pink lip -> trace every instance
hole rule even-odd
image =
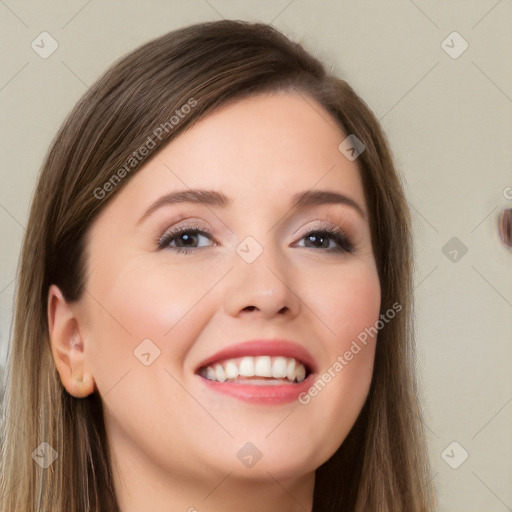
[[[306,392],[312,384],[315,375],[312,372],[305,380],[300,383],[293,384],[271,385],[251,385],[214,381],[199,377],[208,388],[214,391],[231,396],[237,399],[253,403],[270,404],[283,404],[298,400],[300,394]]]
[[[296,343],[286,340],[276,339],[272,340],[253,340],[230,346],[216,353],[198,365],[197,370],[227,359],[233,359],[246,356],[256,356],[263,355],[288,357],[297,359],[305,365],[310,373],[302,383],[284,383],[280,385],[252,385],[230,382],[222,382],[212,381],[200,376],[203,383],[211,390],[231,396],[237,399],[254,403],[273,404],[281,404],[290,402],[298,399],[299,394],[305,392],[311,385],[317,366],[316,362],[308,350]]]
[[[317,367],[316,362],[307,349],[300,345],[294,342],[282,339],[269,339],[265,340],[262,339],[258,340],[252,340],[232,345],[221,350],[206,359],[197,366],[197,370],[202,367],[208,366],[224,360],[248,356],[254,357],[263,355],[288,357],[297,359],[305,365],[310,372],[315,372]]]

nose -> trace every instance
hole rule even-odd
[[[229,274],[228,280],[225,284],[224,307],[227,314],[233,317],[241,317],[248,316],[256,318],[269,319],[276,317],[291,319],[299,314],[301,309],[301,300],[298,295],[298,285],[297,278],[293,274],[293,269],[286,265],[276,252],[266,248],[261,255],[254,261],[249,263],[237,255],[235,261],[233,270]]]

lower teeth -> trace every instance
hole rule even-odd
[[[239,377],[236,379],[230,379],[226,380],[226,382],[242,384],[265,385],[279,385],[284,383],[289,384],[293,382],[287,379],[275,379],[252,377],[249,378],[245,377]]]
[[[268,378],[255,376],[253,377],[247,377],[239,376],[234,379],[227,379],[223,381],[220,381],[216,379],[209,379],[203,373],[203,376],[209,380],[225,383],[243,384],[260,385],[268,385],[295,384],[300,382],[296,379],[292,381],[286,378]]]

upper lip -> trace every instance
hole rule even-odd
[[[248,356],[280,356],[293,358],[305,365],[306,369],[310,372],[315,372],[317,367],[316,361],[307,349],[303,346],[295,342],[284,339],[255,339],[231,345],[222,349],[205,359],[197,366],[196,371],[204,367],[212,365],[223,360],[232,359]]]

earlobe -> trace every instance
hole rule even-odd
[[[78,398],[83,398],[93,393],[95,389],[94,378],[88,370],[86,363],[84,341],[82,337],[79,322],[72,309],[63,296],[59,288],[52,284],[49,289],[47,310],[50,345],[54,362],[59,373],[62,384],[70,394]]]

